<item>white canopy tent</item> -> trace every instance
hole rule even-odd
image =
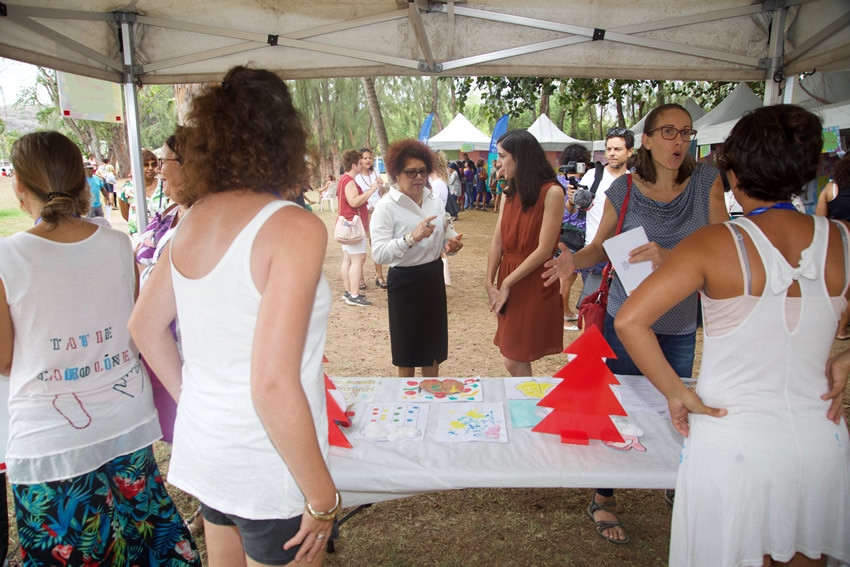
[[[301,0],[132,0],[128,5],[122,0],[21,0],[0,4],[0,56],[123,84],[127,103],[127,119],[134,177],[141,178],[137,85],[218,81],[231,66],[247,63],[274,70],[287,79],[325,77],[438,74],[459,75],[589,77],[671,80],[767,80],[767,101],[776,101],[783,76],[813,70],[850,69],[850,11],[845,0],[713,0],[659,0],[631,3],[612,0],[578,0],[567,2],[548,0],[317,0],[309,3]],[[141,205],[138,212],[144,227],[145,212]]]
[[[693,126],[698,132],[702,129],[712,125],[739,118],[748,111],[763,106],[764,102],[743,82],[740,82],[724,100],[701,118],[694,121]]]
[[[491,137],[477,129],[466,117],[459,113],[446,127],[434,136],[430,137],[428,141],[428,146],[435,150],[460,150],[463,144],[471,144],[474,151],[485,151],[489,150]]]
[[[850,128],[850,100],[844,101],[825,106],[812,106],[807,109],[818,115],[822,118],[824,127],[832,127],[836,126],[840,129],[845,129]],[[697,144],[704,145],[723,143],[728,136],[740,117],[734,119],[707,127],[699,131],[697,140]]]
[[[582,145],[590,151],[593,142],[575,139],[561,131],[551,120],[547,115],[543,114],[527,129],[538,141],[545,151],[562,151],[566,146],[577,143]]]

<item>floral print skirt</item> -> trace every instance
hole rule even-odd
[[[155,461],[152,445],[133,453],[115,458],[90,473],[64,480],[33,484],[13,485],[17,524],[24,566],[60,565],[64,567],[79,566],[201,566],[200,556],[190,534],[173,502],[167,492]]]

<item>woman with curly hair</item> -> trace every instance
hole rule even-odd
[[[12,147],[13,189],[23,208],[38,221],[32,229],[0,240],[0,373],[10,378],[9,437],[6,462],[14,496],[19,539],[26,565],[132,565],[137,564],[202,565],[193,541],[166,490],[155,461],[152,443],[161,436],[149,380],[126,326],[137,290],[133,254],[126,234],[81,220],[90,202],[81,153],[73,142],[58,132],[36,132],[18,139]],[[104,288],[113,292],[110,301],[104,301]]]
[[[453,254],[462,248],[461,236],[456,233],[439,197],[425,186],[437,159],[428,147],[413,139],[405,139],[394,143],[388,148],[385,163],[389,174],[398,179],[398,185],[376,204],[371,223],[373,255],[375,261],[390,266],[387,279],[389,323],[393,364],[398,367],[399,377],[412,377],[419,366],[423,376],[438,377],[439,364],[447,359],[447,306],[441,252]]]
[[[304,560],[321,562],[341,502],[326,465],[328,446],[322,360],[332,294],[321,272],[328,232],[320,220],[293,202],[301,179],[305,179],[307,131],[284,82],[271,71],[235,67],[226,74],[221,84],[207,87],[192,103],[183,135],[184,188],[192,205],[175,232],[149,278],[129,323],[130,330],[151,368],[179,402],[168,481],[200,499],[209,558],[212,565],[278,564]],[[169,327],[179,313],[183,363]]]
[[[486,288],[491,310],[499,319],[494,341],[503,356],[506,368],[511,376],[531,376],[531,362],[549,354],[560,353],[563,349],[563,330],[561,322],[562,300],[557,290],[544,287],[541,277],[544,262],[553,256],[558,242],[564,210],[565,190],[558,184],[555,172],[536,138],[525,130],[511,130],[498,139],[498,166],[508,183],[508,189],[504,192],[505,200],[497,221],[488,256]]]
[[[670,252],[663,265],[650,275],[626,300],[615,319],[616,331],[638,367],[667,398],[673,425],[685,436],[677,480],[671,534],[669,565],[697,566],[825,565],[827,555],[844,562],[850,561],[850,447],[842,400],[848,376],[847,356],[838,355],[825,374],[838,318],[847,304],[850,258],[847,227],[843,223],[798,213],[790,202],[816,174],[822,147],[822,127],[819,117],[795,105],[763,106],[740,119],[725,142],[721,164],[745,216],[696,231]],[[704,347],[698,384],[693,391],[683,383],[661,349],[651,324],[696,290],[701,294],[704,318]]]

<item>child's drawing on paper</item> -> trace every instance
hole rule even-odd
[[[536,378],[526,377],[518,378],[510,377],[504,379],[505,392],[507,400],[537,399],[541,399],[553,388],[560,383],[562,379],[558,378]]]
[[[369,403],[374,401],[379,382],[379,378],[343,378],[337,377],[331,379],[334,385],[342,394],[347,406],[358,403]]]
[[[363,420],[351,437],[373,441],[421,440],[424,436],[427,420],[427,407],[417,403],[397,404],[376,404],[369,407],[363,414]]]
[[[507,442],[507,430],[502,403],[467,403],[463,404],[442,405],[440,409],[439,428],[437,434],[437,440],[443,442],[484,441],[489,442]]]
[[[640,436],[645,434],[644,430],[632,420],[625,416],[610,416],[620,434],[624,442],[616,442],[602,441],[605,445],[614,450],[623,451],[634,450],[638,452],[646,452],[647,448],[640,443]]]
[[[472,401],[481,401],[481,383],[479,378],[470,378],[466,379],[403,379],[400,397],[400,401],[435,401],[439,402]]]

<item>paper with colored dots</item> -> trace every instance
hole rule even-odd
[[[363,439],[375,441],[420,440],[424,438],[427,423],[428,411],[428,406],[418,403],[389,403],[370,405],[361,412],[351,437],[357,439]]]

